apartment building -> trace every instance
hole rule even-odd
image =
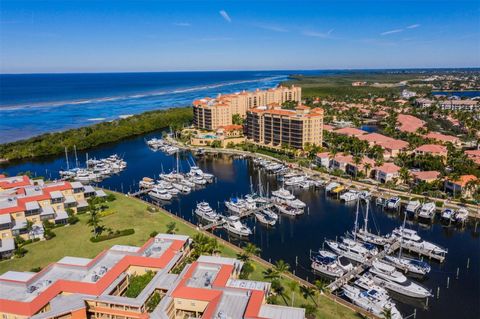
[[[267,107],[260,107],[252,109],[247,112],[247,117],[245,127],[245,134],[247,139],[252,142],[262,145],[278,148],[287,146],[297,149],[303,149],[306,143],[318,145],[322,145],[323,133],[323,109],[319,108],[310,109],[309,107],[300,105],[294,110],[286,110],[277,105],[271,105]]]
[[[478,111],[480,108],[478,101],[474,100],[467,99],[463,100],[457,99],[452,99],[450,100],[439,101],[439,105],[443,110],[462,111],[470,111],[468,112]]]
[[[43,221],[47,221],[56,224],[66,224],[69,216],[67,211],[71,211],[75,214],[79,211],[88,207],[87,198],[95,196],[106,196],[105,192],[96,190],[91,186],[85,186],[79,182],[69,182],[65,181],[53,182],[45,182],[39,179],[35,180],[31,180],[28,176],[22,176],[6,177],[0,174],[0,257],[5,258],[9,257],[15,248],[12,244],[14,237],[19,236],[26,240],[36,238],[43,239],[44,235]],[[28,223],[32,224],[31,228]]]
[[[188,236],[163,234],[159,234],[145,243],[142,247],[117,245],[101,253],[95,259],[72,257],[65,257],[37,273],[9,271],[0,276],[0,315],[5,319],[15,318],[19,319],[28,318],[36,319],[57,318],[114,318],[133,319],[152,318],[156,319],[193,318],[282,318],[301,319],[305,318],[305,309],[266,304],[266,298],[270,293],[270,283],[238,279],[244,263],[236,259],[212,256],[201,256],[191,264],[187,264],[179,274],[171,270],[180,265],[190,250],[191,240]],[[153,278],[135,298],[126,297],[124,293],[128,289],[132,276],[145,274],[148,270],[154,273]]]
[[[248,110],[259,106],[263,106],[274,103],[281,104],[288,101],[300,102],[301,98],[301,88],[294,86],[289,87],[279,86],[279,87],[266,90],[244,91],[231,94],[220,95],[216,98],[204,98],[193,101],[193,108],[194,116],[193,123],[196,128],[210,130],[216,130],[218,127],[231,125],[233,115],[237,114],[244,118]]]

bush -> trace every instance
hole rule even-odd
[[[250,275],[254,270],[254,266],[249,262],[245,262],[242,268],[241,272],[239,276],[240,279],[244,279],[244,280],[248,279]]]
[[[108,197],[105,197],[105,199],[107,202],[111,202],[115,200],[116,200],[116,198],[114,194],[111,193],[106,196]]]
[[[95,243],[120,237],[125,236],[131,235],[135,233],[134,229],[126,229],[122,230],[118,230],[105,235],[101,235],[96,237],[92,237],[91,236],[90,241]]]
[[[76,224],[79,220],[80,219],[76,216],[69,216],[67,220],[68,224],[72,225]]]
[[[51,229],[45,229],[44,236],[46,240],[49,240],[57,236],[56,235]]]
[[[35,268],[31,268],[30,271],[31,272],[40,272],[42,269],[42,267],[33,267]]]
[[[15,251],[14,253],[15,257],[20,258],[24,256],[28,251],[28,250],[22,247],[18,247]]]
[[[152,238],[154,238],[157,234],[158,236],[158,231],[152,231],[149,236]]]
[[[136,298],[143,290],[153,278],[155,276],[155,272],[151,271],[147,271],[145,274],[141,275],[131,275],[129,279],[129,284],[127,289],[124,294],[125,297],[132,298]]]
[[[37,242],[41,239],[37,238],[33,238],[33,239],[24,240],[22,244],[20,245],[24,246],[30,244],[34,242]]]

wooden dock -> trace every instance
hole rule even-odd
[[[128,193],[127,195],[131,197],[137,197],[141,195],[143,195],[151,191],[151,189],[147,188],[143,189],[141,189],[133,193]]]

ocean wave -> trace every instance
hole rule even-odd
[[[103,121],[107,119],[105,118],[100,117],[98,118],[90,118],[86,120],[88,121]]]
[[[287,78],[287,76],[280,76],[271,76],[258,79],[233,81],[209,85],[189,87],[189,88],[159,91],[154,91],[138,94],[105,97],[88,99],[84,99],[61,101],[38,103],[29,103],[14,105],[0,105],[0,111],[10,111],[33,108],[49,108],[73,105],[80,105],[96,103],[100,103],[113,102],[122,100],[139,99],[151,97],[160,96],[171,94],[179,94],[199,91],[212,89],[249,83],[254,83],[278,80]]]

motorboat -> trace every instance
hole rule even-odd
[[[328,184],[327,184],[325,188],[325,191],[328,193],[332,192],[331,191],[339,186],[340,186],[340,184],[336,182],[332,182]]]
[[[190,170],[190,174],[192,174],[201,177],[207,181],[209,182],[213,181],[214,177],[214,175],[213,174],[205,173],[198,167],[196,166],[191,166]]]
[[[261,224],[269,226],[273,226],[276,224],[277,220],[270,217],[271,216],[266,214],[262,211],[258,211],[260,212],[255,212],[254,214],[256,218]]]
[[[361,191],[360,191],[358,195],[360,199],[365,200],[363,201],[367,201],[371,199],[371,193],[369,191],[365,190]]]
[[[211,222],[215,222],[221,220],[223,217],[219,214],[214,211],[207,202],[202,202],[198,203],[196,208],[195,210],[195,214],[203,219],[208,221]]]
[[[192,176],[191,178],[190,176],[190,181],[197,185],[203,185],[207,184],[207,181],[203,178],[199,176]]]
[[[385,309],[389,309],[391,314],[391,319],[401,319],[402,316],[394,304],[388,299],[381,299],[376,291],[363,291],[356,287],[350,285],[346,285],[342,287],[344,296],[349,299],[352,303],[361,308],[366,310],[379,317],[383,317]]]
[[[342,276],[347,272],[353,269],[353,265],[351,263],[347,258],[340,256],[334,254],[327,251],[319,251],[319,254],[312,257],[311,260],[312,261],[311,268],[320,273],[329,277],[337,278]]]
[[[154,187],[148,194],[150,197],[156,200],[165,200],[167,201],[172,199],[172,194],[171,194],[167,191],[164,189],[158,187]]]
[[[294,208],[286,204],[280,203],[278,203],[274,205],[279,212],[290,216],[295,216],[300,215],[304,213],[304,211],[305,210],[301,209]]]
[[[191,188],[178,182],[172,182],[171,185],[175,188],[179,190],[181,192],[185,194],[189,193],[191,192]]]
[[[278,220],[278,218],[279,218],[277,214],[269,209],[263,209],[262,212],[263,213],[269,217],[270,218],[274,220]]]
[[[278,199],[283,200],[294,200],[295,198],[295,196],[288,190],[284,188],[281,188],[275,191],[272,191],[272,196],[273,196]]]
[[[390,210],[394,210],[399,208],[401,203],[401,199],[398,197],[393,197],[389,199],[386,204],[386,208]]]
[[[402,227],[398,227],[392,231],[391,236],[401,239],[403,236],[403,245],[406,247],[412,246],[413,247],[424,251],[438,255],[444,255],[448,252],[446,249],[439,246],[433,243],[423,240],[418,234],[415,230],[410,229]]]
[[[441,220],[444,222],[449,223],[453,221],[454,221],[455,211],[452,209],[447,208],[443,210],[441,214]]]
[[[364,231],[366,230],[362,228],[357,230],[356,234],[353,230],[352,235],[352,236],[356,235],[357,238],[358,238],[362,241],[380,246],[384,246],[390,243],[390,241],[387,237],[371,233],[368,231]]]
[[[344,238],[339,242],[329,240],[325,241],[327,245],[331,250],[337,254],[345,257],[356,262],[363,263],[378,253],[378,249],[372,245],[365,243],[363,244],[348,238]]]
[[[248,199],[231,198],[229,201],[225,201],[225,206],[232,212],[236,214],[240,214],[246,211],[255,209],[256,207],[256,203],[253,199],[248,200]]]
[[[383,286],[388,289],[403,295],[408,296],[414,298],[426,298],[432,296],[431,292],[422,286],[410,280],[393,266],[381,261],[374,261],[371,268],[369,270],[370,273],[374,275],[373,280],[378,284]]]
[[[304,209],[306,206],[306,204],[302,201],[298,199],[294,199],[296,200],[288,200],[284,202],[287,205],[293,208],[298,209]]]
[[[171,183],[164,181],[159,181],[155,187],[157,187],[165,190],[169,193],[173,195],[177,195],[181,192],[179,190],[173,187]]]
[[[406,214],[410,216],[411,217],[416,216],[418,212],[421,207],[421,205],[420,201],[416,200],[412,200],[408,202],[408,203],[405,210]]]
[[[350,190],[340,195],[340,200],[342,200],[346,202],[357,201],[359,198],[359,192],[358,192],[354,190]]]
[[[226,228],[228,232],[244,237],[251,235],[252,233],[251,229],[242,223],[241,222],[239,217],[237,216],[230,216],[226,218],[226,223],[224,227]]]
[[[194,188],[196,184],[184,177],[182,177],[179,181],[178,179],[178,183],[186,186],[192,188]]]
[[[368,273],[361,275],[355,282],[354,281],[355,286],[367,291],[375,290],[377,294],[374,294],[377,300],[378,299],[390,299],[390,297],[387,290],[384,288],[375,283],[375,282],[372,275]]]
[[[285,179],[284,181],[284,184],[288,186],[298,186],[305,181],[305,176],[296,176],[289,179]]]
[[[465,222],[468,218],[469,213],[467,209],[462,207],[455,212],[455,217],[454,215],[455,222],[460,223],[465,223]]]
[[[431,267],[428,263],[418,259],[412,258],[402,257],[387,255],[383,258],[385,262],[393,266],[402,270],[405,270],[409,273],[423,276],[427,274],[431,271]]]
[[[418,214],[418,216],[420,219],[427,220],[431,221],[434,217],[435,216],[436,206],[434,202],[429,202],[424,204],[423,204]]]
[[[155,184],[155,183],[154,179],[148,177],[144,177],[139,183],[139,187],[142,188],[147,189],[152,188]]]

